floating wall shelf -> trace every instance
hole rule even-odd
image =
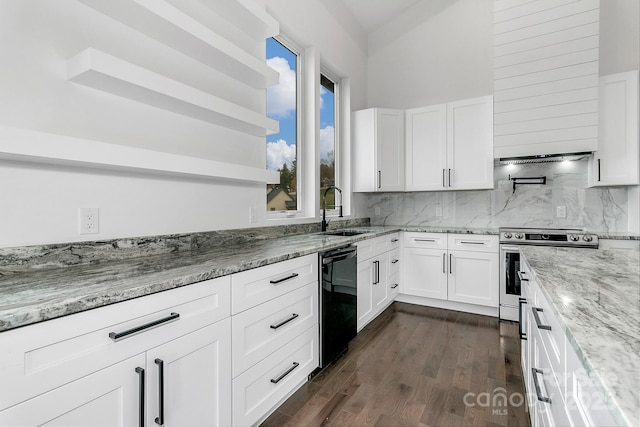
[[[50,164],[86,167],[96,169],[119,170],[166,175],[188,176],[244,182],[271,183],[279,183],[279,172],[262,169],[155,151],[42,132],[0,126],[0,159]]]
[[[238,80],[260,89],[277,84],[279,77],[278,73],[266,65],[265,61],[259,59],[234,44],[184,11],[165,0],[78,0],[88,6],[127,25],[144,34]],[[279,25],[276,20],[250,0],[222,0],[210,5],[203,3],[213,10],[223,8],[216,13],[230,14],[238,22],[251,22],[249,31],[258,41],[279,33]]]
[[[149,70],[94,49],[89,48],[67,61],[67,78],[74,82],[163,109],[256,136],[263,136],[270,133],[278,133],[279,123],[263,115]]]

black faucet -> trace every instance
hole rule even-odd
[[[326,220],[326,196],[328,191],[332,189],[337,190],[340,194],[342,200],[342,190],[336,186],[328,186],[324,192],[322,200],[322,216],[321,231],[326,231],[328,223]],[[343,208],[342,204],[338,206],[333,207],[339,207],[339,217],[342,218],[343,216]]]

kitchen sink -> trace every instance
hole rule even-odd
[[[335,231],[327,231],[322,233],[326,235],[339,236],[345,236],[343,237],[349,236],[353,236],[358,235],[366,233],[361,231],[345,230],[337,230]]]

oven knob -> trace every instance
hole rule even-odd
[[[574,241],[574,242],[579,240],[579,236],[574,234],[572,234],[569,236],[569,240]]]
[[[512,237],[512,233],[509,232],[505,232],[504,235],[504,237],[508,239]]]
[[[524,237],[523,234],[519,233],[517,233],[513,236],[517,239],[522,239]]]
[[[592,236],[588,235],[584,235],[583,238],[584,241],[587,242],[591,242],[593,240]]]

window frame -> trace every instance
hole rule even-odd
[[[303,130],[303,122],[302,107],[304,104],[303,76],[304,50],[292,40],[282,33],[281,34],[271,37],[287,49],[291,51],[296,57],[296,210],[285,210],[273,211],[267,209],[265,193],[265,210],[267,214],[267,219],[283,219],[304,217],[304,194],[305,174],[301,171],[305,168],[302,159],[305,145],[302,140]],[[267,101],[265,90],[265,106]],[[265,135],[265,151],[267,141]],[[265,61],[267,59],[265,50]]]
[[[347,216],[346,211],[345,202],[348,192],[342,184],[341,173],[342,150],[341,149],[341,119],[341,79],[324,65],[320,65],[320,73],[318,77],[318,83],[321,87],[322,76],[330,80],[334,85],[334,164],[334,185],[338,187],[342,190],[341,198],[340,202],[343,207],[343,216]],[[333,209],[326,209],[326,217],[338,217],[339,213],[339,209],[334,207]],[[320,194],[318,213],[322,214],[322,197]],[[320,176],[318,173],[316,189],[320,190]],[[319,171],[321,159],[318,154],[318,169]],[[318,123],[318,134],[320,130],[320,120]],[[317,143],[319,149],[320,140],[318,139]]]

